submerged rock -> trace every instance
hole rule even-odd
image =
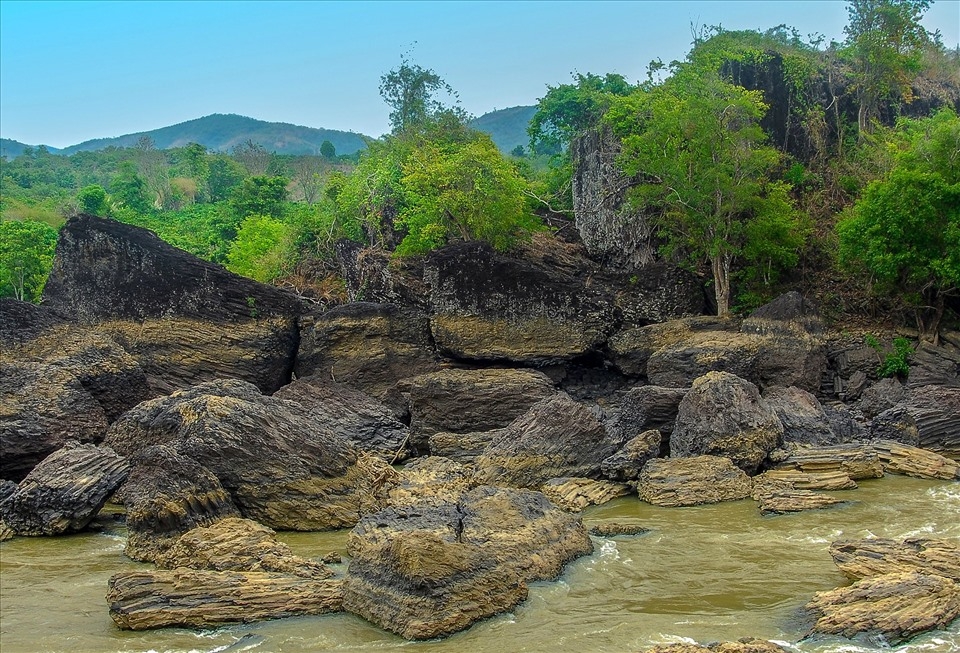
[[[670,451],[672,457],[686,457],[704,454],[727,457],[749,474],[755,473],[763,461],[783,440],[783,427],[774,410],[761,398],[755,385],[726,372],[711,372],[697,380],[680,404],[676,424],[670,439]]]
[[[119,573],[110,578],[107,599],[111,618],[121,629],[140,630],[177,626],[207,628],[235,622],[249,622],[303,615],[316,615],[340,611],[342,604],[342,580],[305,578],[299,576],[266,572],[206,571],[178,568],[173,570],[141,570]]]
[[[569,561],[592,551],[593,546],[579,519],[553,506],[541,493],[481,486],[465,494],[458,503],[414,506],[402,509],[389,509],[364,517],[351,533],[349,549],[352,556],[344,592],[344,609],[408,639],[431,639],[465,629],[476,621],[511,608],[527,597],[527,582],[556,578]]]
[[[751,479],[727,458],[704,455],[689,458],[654,459],[648,462],[639,478],[637,490],[641,499],[654,505],[670,507],[688,506],[742,499],[751,495]]]
[[[776,472],[767,472],[753,478],[753,488],[750,496],[758,502],[762,514],[780,514],[815,509],[820,509],[846,502],[844,500],[812,491],[809,487],[840,489],[834,479],[817,478],[811,481],[807,475],[798,473],[783,475]],[[842,485],[843,489],[857,486],[849,477],[842,475],[848,484]]]
[[[647,650],[646,653],[788,653],[788,651],[777,644],[764,640],[746,638],[736,642],[721,642],[705,645],[682,643],[659,645]]]
[[[127,462],[108,447],[70,442],[37,465],[7,498],[0,503],[0,515],[5,525],[18,535],[38,536],[45,535],[58,535],[80,531],[88,525],[126,478],[129,470]]]

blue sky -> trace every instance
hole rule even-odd
[[[464,109],[476,115],[498,108],[535,103],[550,86],[569,81],[571,72],[618,72],[635,81],[644,78],[647,63],[656,56],[668,61],[684,57],[691,43],[691,25],[721,25],[728,29],[764,29],[784,23],[805,35],[816,33],[841,41],[847,17],[845,2],[832,0],[620,2],[185,2],[34,2],[0,0],[0,135],[23,142],[63,147],[89,139],[149,130],[214,113],[235,113],[265,120],[355,131],[376,136],[386,131],[388,110],[378,95],[379,78],[410,51],[412,61],[437,72],[459,92]],[[948,47],[960,43],[960,0],[938,0],[926,14],[925,26],[940,30]]]

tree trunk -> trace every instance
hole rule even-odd
[[[924,309],[919,309],[918,316],[918,325],[919,337],[921,341],[928,342],[935,346],[939,346],[939,326],[942,320],[945,309],[945,294],[937,292],[936,299],[930,319],[924,319],[923,313]]]
[[[723,317],[729,314],[730,296],[730,280],[731,256],[728,254],[722,253],[715,256],[711,259],[711,266],[713,275],[716,303],[717,301],[717,312],[718,316]]]

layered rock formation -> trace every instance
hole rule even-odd
[[[654,505],[669,507],[688,506],[742,499],[750,496],[752,484],[749,477],[726,457],[704,455],[688,458],[655,459],[647,463],[638,479],[637,491],[640,498]]]

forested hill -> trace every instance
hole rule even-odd
[[[15,140],[4,138],[0,138],[0,157],[8,159],[14,158],[22,154],[25,149],[34,149],[35,146],[28,145]],[[53,153],[59,153],[59,149],[48,146],[45,146],[48,152]]]
[[[527,149],[529,142],[529,136],[527,132],[530,121],[537,110],[537,106],[517,106],[487,113],[471,121],[470,126],[475,129],[489,134],[496,145],[503,153],[509,153],[519,146]]]
[[[154,130],[115,137],[90,140],[63,149],[60,153],[67,155],[82,151],[96,151],[111,147],[134,147],[142,137],[150,137],[157,149],[168,149],[186,146],[190,143],[197,143],[212,151],[228,152],[241,143],[251,141],[264,147],[267,151],[291,155],[316,154],[324,140],[334,144],[337,154],[346,155],[353,154],[366,146],[365,137],[357,133],[263,121],[233,114],[214,114],[205,117]]]

